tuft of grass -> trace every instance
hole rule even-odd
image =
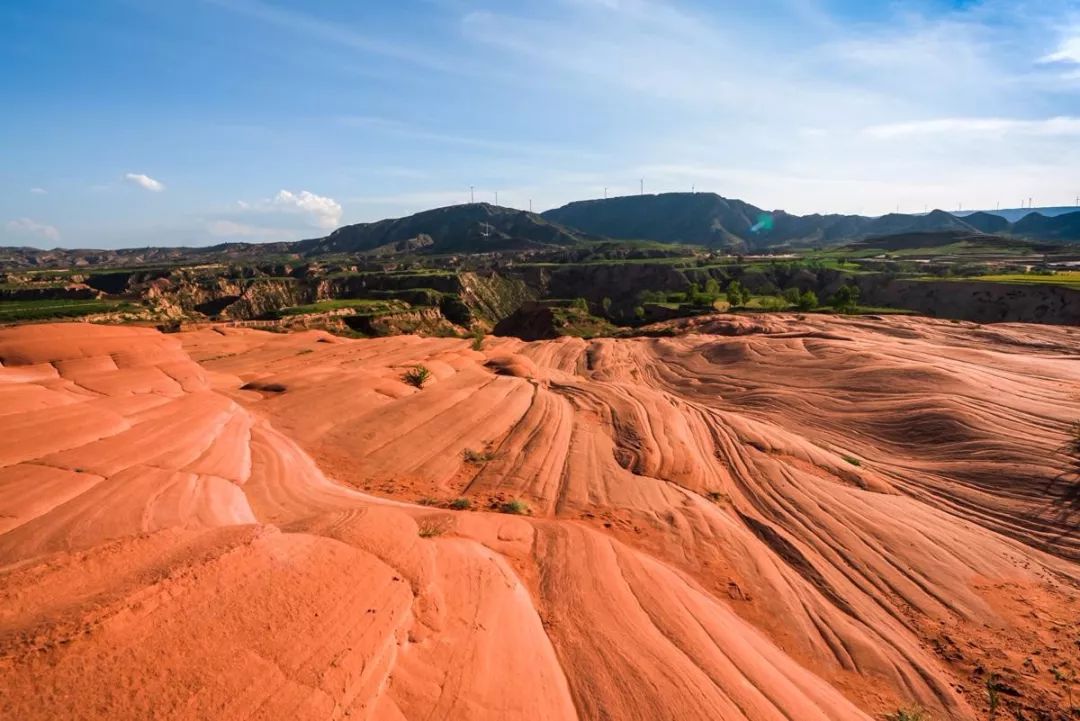
[[[473,330],[471,348],[475,351],[481,351],[483,347],[485,336],[483,329],[479,327]]]
[[[430,538],[442,535],[446,529],[442,524],[434,522],[422,522],[418,528],[418,535],[422,538]]]
[[[527,515],[530,511],[528,504],[524,501],[519,499],[514,499],[501,504],[499,510],[504,513],[515,515]]]
[[[415,365],[402,375],[402,380],[406,383],[415,387],[421,390],[430,377],[431,373],[424,365]]]
[[[432,497],[424,497],[418,500],[418,505],[429,506],[435,506],[439,504],[438,500]]]
[[[449,507],[453,510],[469,510],[472,506],[470,499],[463,497],[459,497],[450,502]]]
[[[727,494],[717,491],[709,491],[706,495],[709,500],[714,503],[725,503],[730,502],[730,498]]]
[[[1070,668],[1062,666],[1056,666],[1051,669],[1055,682],[1063,686],[1066,692],[1068,703],[1068,709],[1075,715],[1080,709],[1073,701],[1073,685],[1076,680],[1075,672]]]
[[[488,462],[494,458],[493,454],[487,451],[476,451],[472,449],[465,449],[463,452],[463,458],[465,462],[478,464]]]
[[[848,463],[854,466],[858,467],[862,465],[861,460],[855,457],[848,455],[842,455],[843,459]]]
[[[996,717],[998,709],[1000,705],[1000,697],[998,679],[996,673],[992,673],[986,678],[985,685],[990,721]]]
[[[929,717],[925,711],[920,706],[911,706],[903,709],[899,709],[892,714],[886,716],[887,721],[930,721]]]

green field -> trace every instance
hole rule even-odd
[[[285,308],[280,311],[281,315],[301,315],[317,313],[323,313],[332,311],[353,308],[360,314],[380,314],[408,309],[408,304],[399,301],[387,300],[357,299],[336,299],[334,300],[325,300],[310,304]]]
[[[1056,285],[1080,290],[1080,271],[1066,271],[1048,275],[1020,273],[976,276],[962,279],[967,280],[975,280],[989,282],[1000,282],[1018,284]]]
[[[1073,289],[1080,289],[1080,271],[1065,271],[1052,274],[1024,273],[1005,273],[981,275],[942,277],[932,276],[921,276],[914,279],[922,281],[968,281],[1005,283],[1019,285],[1045,285],[1056,286]]]
[[[30,320],[44,320],[58,318],[69,318],[131,309],[130,304],[98,300],[46,299],[36,300],[0,301],[0,323]]]

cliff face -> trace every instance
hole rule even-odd
[[[248,278],[177,271],[166,277],[154,279],[143,285],[128,284],[128,292],[146,301],[162,316],[173,318],[209,316],[232,320],[246,320],[260,317],[271,311],[309,302],[315,298],[314,288],[296,279],[287,277]]]
[[[339,317],[350,329],[367,335],[378,336],[389,336],[409,334],[444,336],[455,336],[465,333],[464,329],[451,323],[438,308],[417,308],[408,311],[376,315],[348,315]]]
[[[1080,290],[1044,284],[1018,284],[973,280],[915,280],[905,279],[885,280],[879,277],[859,277],[861,303],[908,309],[930,316],[986,323],[999,322],[1031,322],[1061,325],[1080,325]]]
[[[237,299],[225,307],[221,313],[224,317],[238,319],[247,319],[260,317],[274,310],[308,303],[314,300],[315,294],[314,289],[291,278],[261,279],[247,285]]]
[[[460,294],[462,302],[469,307],[476,319],[493,324],[510,315],[525,303],[538,299],[538,293],[523,280],[510,278],[495,274],[462,273],[458,276],[460,285]]]
[[[451,272],[383,273],[370,272],[326,277],[318,280],[317,295],[318,299],[349,298],[364,297],[369,291],[395,291],[427,288],[441,292],[456,293],[460,291],[460,283],[457,275]]]
[[[551,270],[547,283],[547,296],[557,298],[583,297],[598,303],[606,296],[615,300],[635,297],[640,291],[648,289],[677,291],[686,289],[690,282],[685,272],[668,264],[634,263],[614,263],[556,267]]]

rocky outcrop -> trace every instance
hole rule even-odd
[[[314,292],[312,288],[291,278],[259,279],[246,285],[241,294],[236,300],[228,304],[221,312],[221,316],[232,319],[246,319],[257,318],[279,309],[308,303],[314,301]]]
[[[537,299],[538,293],[521,279],[509,278],[495,273],[483,274],[470,272],[459,274],[460,292],[461,300],[479,320],[493,324],[510,315],[524,303]]]
[[[372,315],[361,314],[340,316],[340,318],[351,330],[371,336],[390,336],[408,334],[447,336],[454,336],[465,333],[464,329],[451,323],[438,308],[418,308],[403,312]]]

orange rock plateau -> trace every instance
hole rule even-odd
[[[1029,325],[970,325],[919,318],[715,317],[660,328],[657,337],[534,342],[489,337],[478,352],[465,340],[407,336],[367,340],[218,328],[165,336],[149,329],[69,323],[0,329],[0,719],[368,719],[387,720],[707,719],[768,721],[865,720],[917,705],[933,720],[988,718],[993,694],[999,719],[1068,719],[1080,702],[1080,639],[1080,468],[1068,428],[1080,418],[1080,329]],[[419,363],[433,374],[421,390],[402,382],[402,373]],[[528,504],[525,514],[505,513],[514,499]]]

